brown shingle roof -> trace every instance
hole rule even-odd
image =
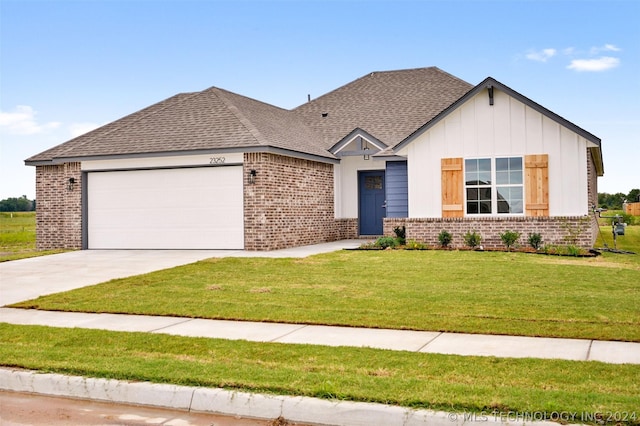
[[[49,161],[55,158],[68,157],[73,155],[72,152],[77,152],[81,151],[83,147],[87,146],[89,150],[94,149],[91,145],[98,145],[98,140],[120,129],[126,128],[141,119],[147,117],[164,108],[169,107],[191,94],[178,94],[163,101],[155,104],[115,121],[70,140],[31,157],[24,161],[28,162]]]
[[[320,138],[292,112],[214,87],[200,92],[177,95],[29,158],[25,162],[32,163],[56,159],[135,154],[260,147],[272,147],[296,151],[328,158],[334,158],[332,154],[321,147]]]
[[[200,92],[179,94],[36,155],[26,160],[27,164],[60,160],[92,157],[224,149],[257,149],[271,147],[327,158],[336,158],[327,150],[356,128],[360,128],[389,146],[397,144],[473,88],[469,84],[435,67],[417,69],[371,73],[295,109],[290,111],[214,87]]]
[[[373,72],[316,99],[297,107],[294,111],[301,115],[307,124],[322,135],[327,148],[331,147],[357,127],[361,128],[389,146],[394,146],[473,88],[473,86],[435,67],[393,71]]]

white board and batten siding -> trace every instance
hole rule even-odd
[[[243,168],[227,156],[224,165],[212,166],[210,155],[200,158],[170,157],[83,162],[82,167],[87,173],[87,241],[89,249],[244,249],[243,183]]]
[[[578,216],[588,214],[587,173],[587,151],[588,143],[585,139],[535,110],[501,91],[494,90],[494,105],[490,107],[487,93],[483,91],[466,102],[403,148],[398,154],[408,157],[409,217],[440,217],[442,212],[441,181],[441,158],[488,158],[548,154],[549,164],[549,216]]]

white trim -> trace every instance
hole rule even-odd
[[[357,133],[359,134],[356,134],[351,138],[347,140],[343,143],[340,146],[337,150],[333,151],[333,154],[336,155],[349,145],[355,141],[359,138],[365,140],[368,144],[372,145],[380,151],[387,148],[385,145],[381,146],[374,141],[367,137],[362,135],[363,134]],[[370,154],[373,155],[374,153]]]
[[[206,154],[183,156],[172,156],[160,157],[156,156],[131,158],[109,159],[104,159],[88,161],[81,161],[81,167],[82,171],[115,170],[122,169],[134,169],[155,168],[178,167],[196,167],[221,166],[227,164],[243,164],[243,153],[210,153]]]

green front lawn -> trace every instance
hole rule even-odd
[[[123,313],[207,318],[459,332],[640,341],[640,306],[636,297],[640,292],[640,256],[607,254],[600,257],[587,259],[518,253],[451,251],[341,251],[302,259],[227,258],[209,260],[171,269],[119,280],[21,303],[12,306],[50,310]],[[640,239],[640,231],[635,234],[626,237]]]
[[[20,259],[64,252],[65,250],[36,251],[36,212],[0,212],[0,262]]]
[[[640,365],[613,365],[596,362],[452,356],[359,348],[345,348],[192,338],[143,333],[129,333],[0,324],[0,364],[57,373],[95,377],[234,389],[255,392],[372,402],[449,411],[485,413],[534,413],[551,417],[556,413],[635,413],[635,421],[640,417]],[[629,417],[627,423],[633,424],[633,418]]]
[[[640,341],[640,306],[637,302],[640,288],[640,256],[608,253],[596,258],[553,257],[519,253],[436,251],[343,251],[301,259],[215,259],[41,298],[14,306],[97,312],[115,312],[365,326]],[[600,413],[627,424],[640,424],[640,365],[623,365],[555,360],[466,357],[368,349],[232,341],[149,334],[0,324],[0,365],[76,375],[234,389],[255,392],[375,402],[412,407],[461,412],[475,412],[492,419],[492,412],[552,417],[560,413],[577,414],[577,422],[594,423],[592,413]],[[629,227],[626,236],[619,239],[619,248],[640,252],[640,227]]]

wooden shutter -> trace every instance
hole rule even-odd
[[[464,198],[463,194],[464,189],[463,180],[463,158],[443,158],[441,162],[442,196],[442,217],[464,217]]]
[[[548,161],[548,154],[530,155],[525,156],[525,189],[526,197],[525,204],[526,216],[549,216]]]

